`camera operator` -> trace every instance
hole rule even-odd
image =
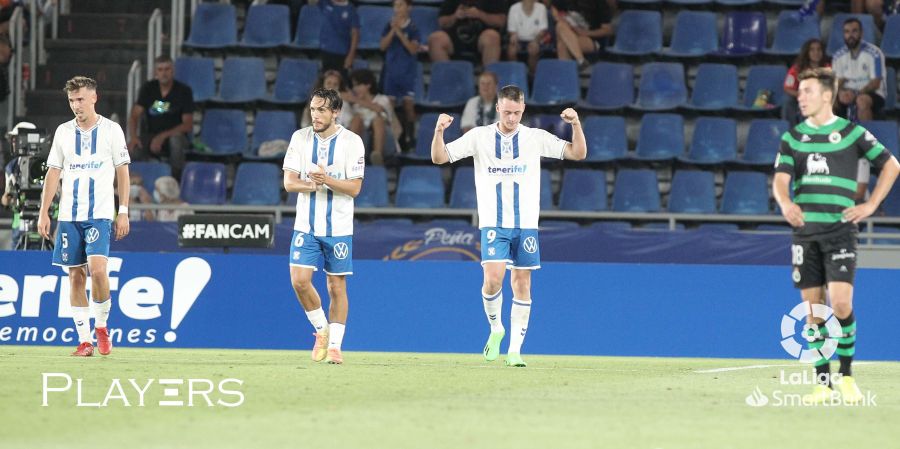
[[[11,158],[5,167],[5,183],[4,190],[0,203],[13,211],[11,248],[17,250],[40,249],[52,249],[52,242],[43,238],[37,233],[36,221],[40,207],[40,197],[45,169],[46,158],[49,151],[49,143],[41,130],[28,122],[20,122],[6,135],[10,148]],[[53,217],[59,211],[54,206]]]

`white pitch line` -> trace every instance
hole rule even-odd
[[[752,365],[736,367],[729,367],[699,370],[695,370],[694,373],[706,374],[707,373],[716,373],[755,369],[773,368],[784,367],[797,367],[802,365],[795,363],[793,364],[779,364],[757,365]],[[854,365],[863,365],[872,364],[876,362],[855,362]]]

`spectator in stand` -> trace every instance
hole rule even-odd
[[[476,52],[481,55],[482,66],[486,66],[500,59],[501,45],[501,32],[506,24],[507,1],[503,0],[446,0],[441,4],[438,23],[441,29],[432,33],[428,39],[431,62],[445,61],[463,52]]]
[[[460,126],[463,133],[467,132],[471,129],[477,126],[485,126],[493,123],[497,120],[496,113],[496,106],[498,86],[498,79],[496,74],[489,71],[485,71],[478,77],[478,95],[469,99],[465,106],[460,122]]]
[[[801,48],[801,50],[787,74],[784,83],[783,88],[786,94],[785,103],[782,110],[782,118],[788,122],[791,128],[795,126],[802,120],[797,99],[799,94],[799,74],[808,69],[822,67],[830,67],[830,63],[829,58],[825,55],[823,42],[816,37],[805,42]]]
[[[900,0],[851,0],[851,11],[854,13],[867,13],[872,15],[876,25],[879,29],[883,29],[885,23],[886,17],[900,12]]]
[[[314,87],[313,91],[320,88],[330,89],[339,92],[342,98],[344,105],[337,119],[338,124],[345,127],[349,127],[353,117],[351,106],[350,107],[353,96],[348,87],[345,79],[339,71],[335,70],[326,70],[320,77]],[[310,109],[306,106],[303,110],[303,115],[301,121],[301,127],[306,127],[311,125]]]
[[[176,179],[170,176],[163,176],[156,179],[154,186],[153,200],[158,204],[165,205],[188,205],[180,197],[180,188]],[[179,216],[189,214],[190,210],[168,209],[161,209],[156,211],[156,221],[165,222],[172,222],[177,221]]]
[[[414,146],[413,142],[414,129],[416,120],[415,103],[415,86],[417,74],[417,56],[421,39],[420,32],[410,18],[412,0],[394,0],[393,4],[394,16],[384,29],[380,43],[381,50],[385,52],[383,68],[381,78],[383,93],[392,99],[392,107],[398,102],[402,102],[404,114],[402,125],[404,146],[409,149]]]
[[[152,204],[153,200],[152,196],[143,186],[143,182],[142,175],[136,171],[132,171],[129,178],[130,184],[129,194],[130,198],[129,204],[132,206],[136,204]],[[151,221],[155,218],[152,210],[138,210],[132,207],[129,211],[129,218],[132,222],[137,221]]]
[[[359,40],[360,24],[356,8],[347,0],[310,0],[310,4],[318,4],[323,14],[323,23],[320,34],[320,58],[323,70],[337,70],[346,76],[354,61]]]
[[[607,39],[615,34],[612,24],[612,9],[606,1],[596,0],[553,0],[551,10],[556,23],[557,55],[559,59],[568,60],[574,59],[582,70],[588,68],[590,64],[585,58],[585,54],[600,52],[606,45]]]
[[[527,53],[529,72],[533,75],[543,47],[550,42],[551,37],[548,30],[548,12],[545,5],[535,0],[523,0],[511,6],[509,11],[507,29],[509,37],[509,42],[507,48],[507,59],[513,61],[517,60],[520,53]]]
[[[838,98],[835,114],[853,121],[866,121],[878,118],[883,110],[887,91],[885,82],[883,82],[886,71],[884,55],[878,47],[862,40],[862,26],[859,20],[852,17],[844,21],[843,32],[845,45],[833,55],[833,68],[839,84]]]
[[[388,155],[393,155],[396,151],[396,143],[394,139],[393,126],[395,118],[390,100],[387,96],[377,93],[377,83],[374,73],[367,69],[359,69],[351,73],[351,82],[354,99],[352,106],[353,116],[350,127],[351,131],[360,136],[369,136],[363,139],[372,143],[366,147],[371,149],[368,156],[369,162],[373,165],[383,165],[386,154],[385,149],[390,148]]]

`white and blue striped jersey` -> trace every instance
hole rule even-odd
[[[451,163],[469,156],[474,157],[474,172],[480,228],[495,227],[521,229],[537,229],[540,209],[540,167],[541,157],[563,159],[567,142],[542,129],[528,127],[520,125],[514,133],[506,135],[500,132],[498,122],[491,125],[475,127],[458,139],[447,144],[446,148]]]
[[[885,58],[881,50],[876,45],[861,41],[859,53],[854,58],[846,44],[833,55],[832,67],[837,78],[847,80],[844,87],[853,90],[860,90],[874,78],[881,78],[882,81],[876,93],[883,98],[887,96]]]
[[[356,134],[338,125],[336,133],[325,139],[318,136],[311,127],[300,129],[293,134],[284,159],[283,169],[299,173],[301,180],[309,181],[310,168],[317,165],[324,168],[328,175],[336,179],[358,179],[364,177],[365,151],[361,138]],[[348,195],[334,191],[323,185],[315,192],[298,194],[294,230],[322,237],[348,236],[353,234],[354,198]]]
[[[99,115],[97,123],[90,130],[82,130],[77,125],[75,119],[64,123],[57,127],[52,143],[47,165],[61,170],[61,190],[58,221],[76,222],[100,219],[113,219],[115,215],[115,197],[114,184],[116,167],[131,163],[124,134],[121,127],[116,123]]]

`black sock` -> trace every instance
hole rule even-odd
[[[839,371],[842,376],[852,376],[851,364],[855,353],[856,329],[855,314],[851,311],[850,315],[843,319],[838,318],[842,331],[841,335],[838,339],[838,346],[836,352],[838,354],[840,362],[840,369]]]

